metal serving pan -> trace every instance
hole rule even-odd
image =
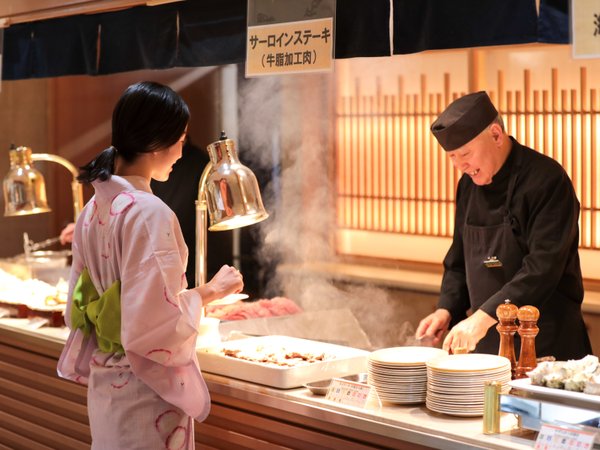
[[[332,344],[285,336],[275,335],[249,338],[226,342],[219,346],[205,349],[198,349],[198,357],[202,371],[223,375],[273,387],[285,389],[299,387],[311,382],[366,372],[368,351]],[[273,349],[275,351],[282,350],[301,353],[326,354],[324,360],[291,367],[279,366],[227,356],[222,353],[222,349],[249,351]]]

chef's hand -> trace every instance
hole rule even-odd
[[[417,339],[422,340],[430,340],[433,345],[438,344],[441,340],[444,333],[448,330],[451,319],[450,311],[440,308],[423,319],[420,323],[415,334]]]
[[[471,316],[454,326],[446,337],[443,344],[443,349],[453,353],[458,349],[465,350],[468,352],[473,351],[476,345],[486,334],[489,328],[494,325],[497,321],[486,313],[481,310],[476,310]]]
[[[235,268],[224,264],[221,268],[209,282],[204,285],[195,288],[201,296],[204,305],[233,293],[239,293],[243,288],[243,278],[240,272]]]
[[[75,223],[70,223],[61,231],[59,239],[62,245],[65,245],[72,242],[73,238],[73,235],[75,227]]]

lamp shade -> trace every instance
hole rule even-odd
[[[247,167],[240,163],[235,147],[235,142],[222,134],[220,140],[208,145],[207,149],[212,163],[212,169],[208,175],[206,182],[206,199],[210,220],[209,231],[219,231],[233,229],[257,223],[267,218],[268,214],[264,208],[258,184],[254,173]]]
[[[45,184],[42,174],[32,166],[32,152],[30,148],[26,147],[19,147],[9,151],[10,163],[10,169],[3,181],[3,186],[5,206],[5,216],[16,216],[42,213],[51,211],[47,203]]]

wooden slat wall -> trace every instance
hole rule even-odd
[[[402,77],[398,77],[398,90],[396,95],[384,94],[378,84],[376,96],[365,96],[361,94],[359,78],[355,82],[354,95],[338,99],[336,118],[337,133],[336,148],[338,223],[340,228],[433,236],[446,236],[451,233],[453,224],[454,196],[457,174],[448,159],[443,157],[437,143],[429,131],[429,126],[449,101],[463,94],[449,92],[449,76],[446,75],[446,91],[440,94],[428,93],[426,87],[426,76],[421,75],[420,94],[404,94]]]
[[[336,107],[336,134],[335,151],[337,179],[337,226],[344,229],[408,234],[437,237],[450,237],[453,231],[454,197],[459,174],[452,166],[430,132],[428,127],[451,101],[465,93],[450,91],[450,75],[445,73],[443,92],[428,92],[426,74],[421,74],[418,94],[405,94],[402,80],[399,76],[395,95],[384,93],[378,79],[376,94],[369,96],[361,94],[360,78],[356,78],[352,95],[338,97]],[[600,114],[598,89],[589,87],[586,68],[582,67],[579,74],[579,89],[559,89],[559,70],[550,69],[551,89],[536,89],[529,70],[523,71],[523,88],[519,90],[505,90],[504,72],[498,71],[496,89],[487,89],[503,117],[509,133],[522,143],[551,157],[561,163],[571,178],[581,203],[580,248],[599,250],[600,246],[600,189],[597,179],[600,175],[600,168],[597,155]]]
[[[597,89],[588,87],[588,75],[585,67],[581,67],[579,74],[579,89],[559,89],[559,69],[553,68],[549,74],[551,81],[550,89],[534,89],[529,70],[523,72],[523,91],[509,91],[504,89],[503,74],[499,71],[497,91],[490,94],[505,119],[508,130],[522,143],[550,156],[561,164],[570,176],[581,204],[580,229],[580,248],[596,250],[600,249],[600,231],[598,225],[600,210],[600,195],[598,181],[600,174],[597,155],[599,145],[598,132],[600,125],[600,113]]]

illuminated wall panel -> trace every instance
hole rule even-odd
[[[587,76],[600,70],[600,62],[581,62],[574,68],[564,46],[494,48],[483,52],[476,62],[484,67],[469,68],[468,51],[414,55],[405,61],[386,57],[367,70],[362,62],[347,62],[339,68],[336,109],[336,144],[338,253],[440,263],[453,231],[454,197],[459,175],[429,131],[429,126],[449,102],[470,90],[467,84],[486,89],[503,116],[509,133],[521,142],[557,160],[569,174],[581,203],[580,246],[583,250],[600,251],[600,169],[597,155],[600,123],[600,78]],[[420,253],[407,243],[411,236],[433,239],[428,251]],[[363,241],[372,232],[373,246],[352,243],[353,236]],[[484,79],[473,80],[473,73],[484,73]],[[376,248],[376,242],[385,242],[385,248]],[[442,247],[431,254],[437,243]]]

